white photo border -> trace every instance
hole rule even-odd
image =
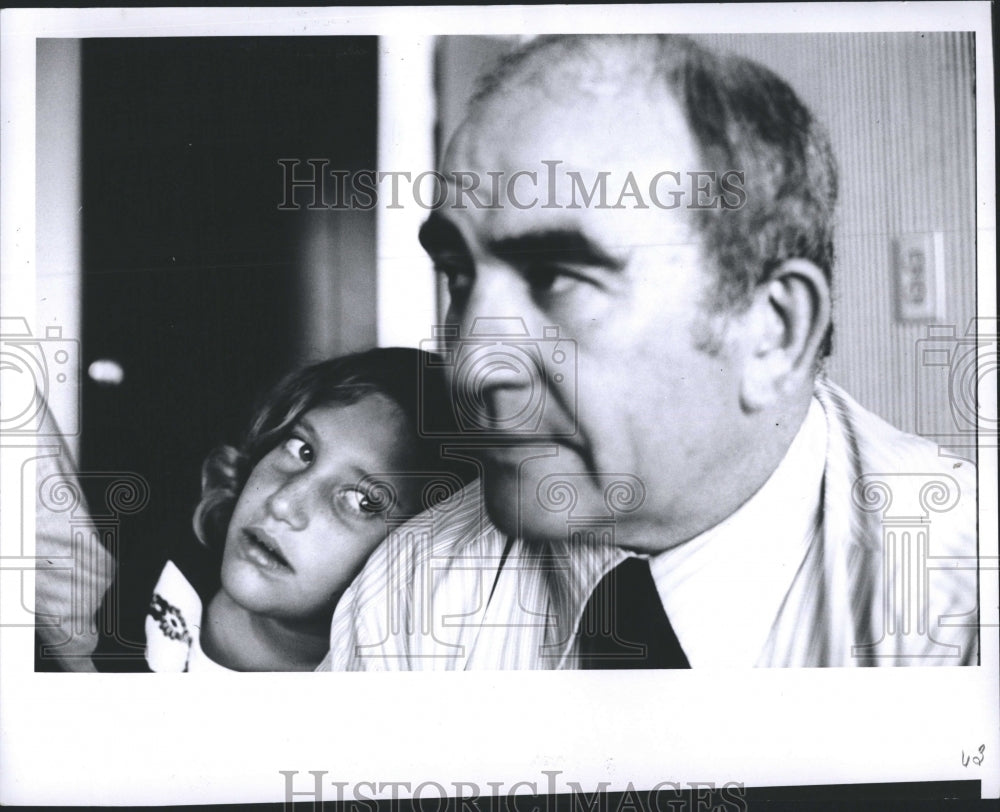
[[[310,771],[322,771],[328,800],[335,800],[335,783],[387,782],[476,784],[485,796],[491,783],[506,792],[549,791],[548,774],[555,770],[559,793],[575,781],[589,793],[605,781],[610,791],[675,782],[737,782],[749,786],[981,779],[984,798],[1000,795],[1000,712],[998,702],[997,598],[996,575],[986,569],[981,578],[982,666],[967,668],[760,670],[747,672],[300,674],[245,674],[236,691],[231,677],[191,678],[185,675],[75,675],[34,673],[32,628],[0,625],[0,800],[6,804],[92,804],[281,802],[287,799],[285,771],[295,771],[299,791],[311,788]],[[979,316],[995,317],[995,234],[994,97],[989,3],[934,3],[536,7],[6,10],[2,19],[2,314],[36,314],[35,255],[35,40],[44,37],[494,34],[600,31],[769,32],[970,30],[976,32]],[[0,538],[33,538],[33,519],[15,492],[24,473],[6,447],[0,475]],[[980,460],[980,555],[997,557],[996,452],[988,448]],[[985,745],[982,765],[963,765],[961,757]]]

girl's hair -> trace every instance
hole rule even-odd
[[[202,466],[202,497],[193,517],[194,530],[200,541],[220,554],[235,504],[254,466],[269,452],[287,439],[298,421],[311,409],[328,405],[351,405],[368,396],[381,395],[399,407],[409,424],[415,456],[415,471],[453,473],[452,481],[463,484],[471,477],[454,461],[440,458],[440,434],[450,433],[453,422],[448,386],[439,358],[424,351],[407,348],[379,348],[343,356],[304,367],[288,375],[267,394],[257,409],[241,445],[218,447],[209,454]]]

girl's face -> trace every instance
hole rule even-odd
[[[236,504],[227,532],[221,571],[222,587],[239,606],[254,613],[292,621],[327,620],[337,599],[387,532],[385,513],[388,508],[411,514],[416,497],[414,484],[400,475],[412,466],[410,431],[400,410],[386,398],[372,394],[353,404],[315,407],[300,418],[289,438],[265,455],[254,468]],[[386,481],[398,497],[399,505],[386,505],[384,495],[372,492],[372,484]]]

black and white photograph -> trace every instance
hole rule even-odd
[[[966,3],[5,10],[2,17],[0,436],[0,802],[5,805],[272,804],[339,802],[361,809],[773,809],[775,804],[983,801],[1000,796],[995,119],[990,4]]]

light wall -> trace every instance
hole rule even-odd
[[[699,35],[705,44],[753,58],[786,78],[827,127],[840,165],[841,183],[835,288],[835,345],[828,372],[862,403],[905,431],[918,429],[917,408],[922,409],[920,428],[936,423],[946,432],[951,418],[946,386],[922,386],[920,396],[915,395],[920,377],[938,373],[918,365],[918,340],[928,335],[928,323],[899,323],[895,315],[893,276],[893,240],[903,234],[943,232],[945,296],[943,318],[929,323],[955,326],[960,336],[976,313],[975,144],[974,45],[972,34],[938,33],[755,35]]]

